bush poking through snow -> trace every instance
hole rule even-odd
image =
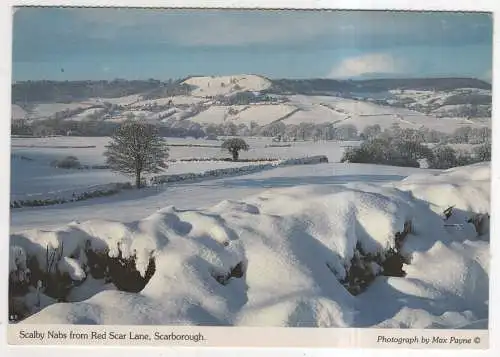
[[[36,284],[36,288],[42,288],[44,294],[59,301],[66,301],[68,294],[73,287],[81,283],[81,277],[77,283],[67,268],[66,259],[69,257],[64,257],[64,245],[62,241],[61,243],[57,248],[53,249],[48,246],[46,247],[45,262],[45,269],[40,269],[42,268],[36,265],[36,259],[32,259],[30,263],[33,273],[33,284]]]
[[[10,250],[9,285],[9,294],[12,295],[18,296],[26,293],[28,290],[30,279],[31,272],[27,267],[27,260],[25,252],[22,248],[17,246],[13,246]]]
[[[64,257],[64,246],[61,241],[61,245],[54,249],[47,245],[45,251],[45,264],[40,264],[36,256],[27,256],[23,248],[19,247],[14,247],[14,261],[10,268],[9,283],[9,320],[12,322],[17,322],[38,311],[42,308],[57,301],[67,301],[67,297],[72,288],[82,283],[85,279],[86,275],[83,269],[76,260],[69,257]]]
[[[151,254],[144,278],[136,268],[136,260],[137,258],[135,254],[128,257],[124,256],[123,251],[118,243],[118,252],[117,256],[110,257],[109,249],[101,250],[93,250],[89,241],[87,241],[85,247],[85,253],[87,258],[89,271],[90,275],[95,279],[105,279],[106,282],[110,282],[114,284],[118,290],[129,292],[140,292],[155,273],[156,269],[155,258]]]
[[[129,292],[138,293],[143,289],[154,274],[156,270],[155,260],[151,255],[148,266],[144,278],[136,268],[136,256],[124,257],[121,249],[119,245],[118,250],[118,257],[108,257],[107,266],[107,273],[108,271],[110,281],[115,285],[118,290]]]
[[[139,292],[144,288],[156,271],[155,260],[151,252],[148,266],[143,277],[136,267],[136,254],[125,257],[118,243],[117,256],[110,256],[109,248],[103,249],[93,249],[90,240],[86,240],[85,245],[68,256],[61,241],[57,248],[46,246],[45,253],[45,262],[41,263],[35,254],[28,256],[22,247],[12,246],[9,280],[9,321],[17,322],[31,315],[44,307],[57,302],[67,302],[73,288],[77,287],[84,283],[89,275],[96,280],[102,280],[104,284],[113,283],[118,290],[135,293]]]
[[[236,266],[231,269],[228,273],[223,274],[217,273],[213,273],[214,278],[222,285],[227,285],[230,279],[233,278],[242,278],[244,274],[244,269],[243,262],[239,262]]]
[[[453,210],[454,206],[451,206],[449,207],[443,211],[444,217],[445,215],[445,220],[447,220],[452,216],[453,212]]]
[[[344,279],[340,280],[341,284],[354,296],[358,295],[366,290],[378,275],[399,277],[403,277],[407,274],[403,270],[403,264],[409,263],[408,259],[401,252],[402,245],[407,235],[411,233],[411,221],[406,221],[402,231],[395,234],[395,248],[390,247],[386,252],[373,254],[365,252],[359,242],[356,245],[353,257],[350,263],[350,267],[346,269],[347,273]]]

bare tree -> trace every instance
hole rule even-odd
[[[115,132],[110,143],[106,147],[105,155],[107,163],[113,171],[119,172],[131,176],[135,176],[137,189],[141,187],[141,173],[155,173],[160,172],[162,168],[167,168],[166,160],[168,157],[168,148],[164,140],[159,136],[157,128],[150,124],[134,121],[126,121]]]

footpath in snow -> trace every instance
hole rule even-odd
[[[490,173],[489,163],[434,173],[421,174],[390,183],[354,182],[342,185],[310,184],[272,189],[241,200],[225,200],[206,209],[182,209],[168,206],[143,219],[129,223],[101,220],[75,222],[56,229],[23,231],[11,235],[10,276],[11,286],[10,313],[22,323],[235,325],[246,326],[443,328],[470,326],[486,328],[488,313]],[[401,274],[393,274],[386,264],[391,257],[402,258]],[[357,277],[371,278],[361,290],[355,285]],[[57,298],[68,303],[56,303]]]

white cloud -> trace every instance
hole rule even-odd
[[[376,73],[395,74],[403,73],[405,70],[406,64],[400,59],[389,54],[379,53],[372,53],[345,59],[337,65],[333,67],[328,76],[332,78],[345,78],[361,76],[363,75]]]
[[[481,79],[488,81],[491,83],[493,78],[493,74],[491,69],[489,70],[488,70],[483,74]]]

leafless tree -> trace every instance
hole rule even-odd
[[[140,189],[141,183],[141,177],[142,173],[155,173],[160,172],[162,168],[167,168],[166,160],[168,157],[168,148],[163,138],[159,136],[157,128],[153,125],[138,121],[126,121],[115,132],[110,143],[106,147],[105,155],[107,163],[113,171],[119,172],[131,176],[135,176],[136,183],[136,187]]]

